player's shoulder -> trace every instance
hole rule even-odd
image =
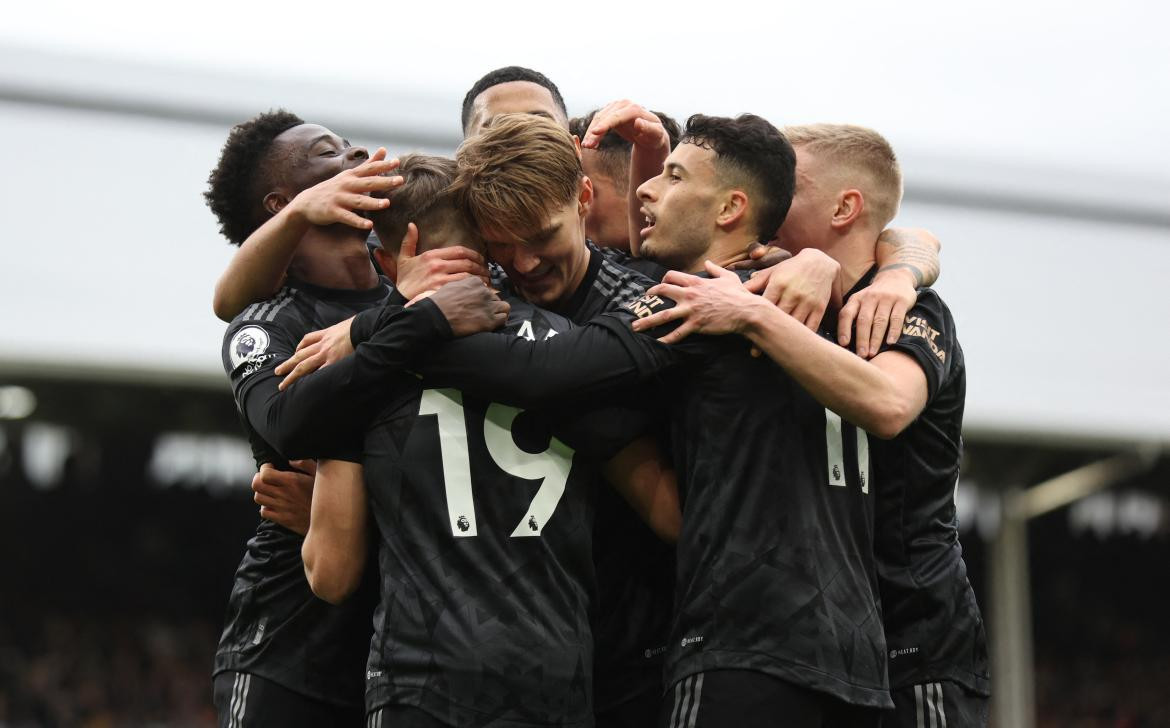
[[[547,339],[569,330],[575,325],[564,316],[539,307],[515,295],[504,295],[503,297],[511,306],[504,332],[532,341]]]
[[[600,258],[600,265],[592,284],[594,291],[607,300],[619,303],[623,303],[639,297],[649,288],[657,283],[648,276],[632,268],[622,264],[602,254]]]
[[[224,365],[230,373],[245,364],[254,364],[270,357],[269,351],[277,342],[282,342],[304,327],[304,317],[297,304],[304,294],[296,285],[286,285],[270,298],[250,305],[237,315],[226,329],[223,340]]]
[[[954,334],[954,317],[949,307],[939,293],[934,288],[926,287],[918,290],[918,297],[916,303],[907,313],[906,321],[908,326],[912,322],[920,326],[930,326],[936,329],[943,328],[950,334]]]
[[[937,291],[931,288],[919,289],[918,301],[906,314],[898,347],[920,353],[920,361],[931,361],[945,375],[936,385],[941,386],[954,377],[961,376],[964,369],[964,359],[953,317],[949,308]]]
[[[266,300],[254,303],[248,306],[235,317],[230,325],[229,330],[238,329],[249,324],[273,324],[291,317],[300,318],[298,304],[303,301],[306,295],[300,286],[293,284],[284,285],[276,294]]]

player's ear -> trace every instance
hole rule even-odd
[[[278,192],[270,192],[264,198],[262,203],[264,208],[269,214],[274,215],[280,212],[289,202],[289,198]]]
[[[379,266],[383,272],[392,282],[397,283],[397,263],[396,256],[389,254],[383,247],[373,248],[373,254]]]
[[[850,188],[843,191],[838,198],[837,206],[830,224],[835,229],[839,230],[847,228],[856,221],[864,209],[865,204],[863,195],[859,190]]]
[[[580,184],[578,199],[578,214],[583,219],[589,211],[593,201],[593,188],[592,183],[588,176],[583,175]]]
[[[742,190],[731,189],[726,195],[716,221],[718,227],[727,228],[744,221],[749,205],[748,197]]]

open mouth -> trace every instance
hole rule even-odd
[[[645,222],[645,227],[642,228],[640,232],[640,237],[645,240],[652,232],[656,224],[656,216],[644,207],[639,211],[643,214]]]

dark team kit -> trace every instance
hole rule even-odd
[[[779,195],[781,221],[792,199],[792,178],[813,143],[792,141],[753,118],[694,117],[650,172],[642,173],[651,144],[632,135],[623,152],[647,221],[641,247],[619,252],[574,227],[593,201],[580,169],[591,153],[571,146],[559,91],[539,73],[513,67],[484,76],[468,94],[452,204],[482,233],[458,238],[489,261],[490,288],[463,271],[415,291],[408,284],[412,250],[379,249],[384,274],[364,270],[365,229],[314,218],[292,204],[341,184],[382,184],[394,171],[360,176],[381,161],[332,136],[331,158],[315,132],[299,151],[288,133],[309,125],[292,116],[263,115],[233,131],[207,197],[233,243],[289,238],[283,286],[240,310],[224,334],[222,357],[257,464],[292,473],[294,460],[336,461],[359,469],[361,492],[345,501],[369,518],[340,526],[330,494],[346,492],[319,472],[312,494],[310,537],[367,556],[359,584],[336,605],[315,596],[305,533],[262,518],[238,568],[213,669],[220,726],[316,725],[419,726],[986,726],[990,686],[984,625],[962,562],[954,497],[961,457],[966,371],[951,312],[933,289],[921,286],[901,325],[871,361],[914,361],[912,382],[925,381],[925,404],[896,435],[882,440],[827,406],[801,370],[762,354],[732,327],[662,343],[694,314],[691,304],[649,291],[680,268],[702,284],[728,283],[701,271],[739,234],[735,215],[755,215],[759,199]],[[509,187],[552,184],[563,166],[573,194],[546,191],[548,231],[534,237],[524,221],[497,235]],[[711,190],[742,174],[751,206],[723,206],[708,244],[691,190],[704,183],[696,159],[712,160]],[[734,139],[758,134],[787,168],[786,193],[756,183]],[[275,370],[322,330],[341,354],[284,389]],[[437,241],[435,215],[418,211],[419,260],[455,260]],[[396,192],[355,186],[363,200],[353,208],[385,237],[375,210],[396,206]],[[547,95],[549,107],[491,109],[502,93]],[[617,104],[588,119],[615,135],[634,112]],[[843,304],[885,270],[881,261],[847,281]],[[506,150],[534,137],[534,175],[507,177],[531,162]],[[809,335],[838,346],[834,312]],[[307,166],[322,166],[294,185],[280,164]],[[678,314],[674,322],[635,332],[637,319]],[[484,301],[503,300],[510,310],[488,324]],[[693,237],[696,265],[676,262]],[[309,224],[279,225],[305,214]],[[767,243],[771,232],[743,238]]]

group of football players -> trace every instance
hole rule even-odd
[[[214,695],[220,726],[522,727],[986,726],[989,690],[985,635],[958,541],[954,495],[960,463],[966,373],[952,315],[930,285],[938,275],[938,242],[923,230],[888,228],[902,200],[902,176],[891,145],[871,129],[829,123],[778,128],[759,116],[691,116],[684,124],[625,100],[572,120],[557,87],[538,71],[510,66],[481,77],[463,99],[464,141],[453,158],[368,151],[285,110],[269,111],[232,128],[204,197],[238,252],[216,285],[214,312],[230,322],[221,354],[259,469],[252,485],[262,518],[237,571],[214,667]]]

